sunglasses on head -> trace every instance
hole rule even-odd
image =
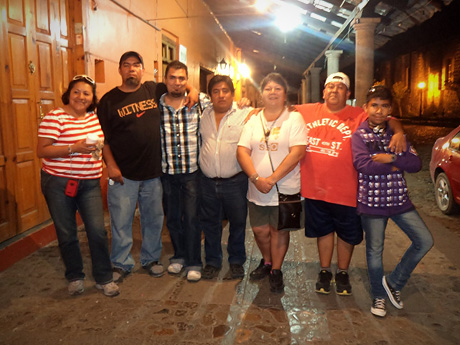
[[[88,82],[93,85],[95,85],[95,81],[90,77],[86,75],[77,75],[73,77],[72,81],[82,80],[86,80]]]

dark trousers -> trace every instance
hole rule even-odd
[[[221,267],[222,263],[222,225],[223,213],[229,221],[229,235],[227,248],[228,256],[228,260],[230,264],[242,264],[246,261],[245,242],[245,234],[247,211],[247,201],[248,179],[244,173],[240,173],[231,178],[219,179],[210,179],[201,173],[201,200],[200,223],[205,236],[205,256],[207,264],[217,267]]]
[[[167,219],[166,224],[169,231],[174,250],[174,255],[170,260],[171,263],[179,263],[185,265],[188,270],[201,270],[202,265],[201,260],[201,231],[199,227],[198,214],[200,200],[199,199],[199,171],[192,173],[171,175],[166,173],[162,177],[163,189],[166,215]]]

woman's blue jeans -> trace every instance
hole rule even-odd
[[[104,216],[100,184],[100,179],[79,180],[77,196],[73,197],[66,196],[65,191],[68,178],[51,175],[41,170],[41,188],[48,206],[55,227],[61,254],[66,269],[65,276],[68,281],[74,281],[84,278],[82,257],[80,249],[77,231],[76,213],[77,209],[85,226],[91,256],[93,276],[97,284],[105,284],[113,280],[112,271],[108,248],[107,233],[104,226]]]
[[[366,253],[371,292],[372,298],[382,298],[386,297],[386,293],[382,284],[383,270],[383,263],[382,256],[384,247],[385,231],[389,219],[396,223],[412,242],[395,268],[386,278],[388,283],[396,290],[400,291],[406,284],[416,266],[430,249],[433,245],[433,239],[430,232],[416,210],[407,212],[389,217],[381,217],[361,215],[362,225],[365,233],[366,243]]]

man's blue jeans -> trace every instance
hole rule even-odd
[[[114,267],[120,268],[126,271],[131,271],[134,266],[135,262],[131,254],[131,250],[133,242],[132,231],[132,226],[137,202],[139,206],[142,242],[140,257],[140,262],[143,267],[154,261],[160,261],[162,246],[161,235],[164,218],[162,203],[162,186],[160,178],[156,178],[142,181],[134,181],[123,177],[124,184],[116,183],[108,186],[108,205],[110,213],[112,236],[112,244],[111,259]]]
[[[247,211],[247,201],[248,179],[244,173],[239,173],[233,177],[222,179],[210,179],[201,173],[201,204],[200,221],[205,237],[205,251],[206,263],[215,267],[221,267],[222,263],[222,224],[223,214],[225,214],[229,222],[229,235],[227,249],[229,263],[243,265],[246,259],[245,244],[245,234]]]
[[[365,215],[361,215],[363,228],[365,232],[366,244],[366,252],[369,278],[370,282],[372,298],[382,298],[386,297],[386,293],[382,284],[383,270],[383,263],[382,256],[384,247],[385,231],[389,218],[396,223],[412,242],[395,268],[387,277],[387,282],[396,290],[401,290],[406,284],[411,274],[417,265],[433,245],[433,239],[430,232],[416,210],[407,212],[389,217],[377,217]]]
[[[170,235],[174,250],[174,255],[170,260],[171,263],[179,263],[185,266],[187,270],[201,270],[202,265],[201,258],[201,231],[199,227],[198,214],[200,200],[199,199],[199,173],[197,171],[193,173],[171,175],[166,173],[162,177],[165,204],[166,222]]]
[[[97,284],[105,284],[112,281],[112,270],[109,255],[107,233],[104,226],[104,215],[100,184],[100,179],[79,180],[77,196],[73,197],[66,196],[65,191],[68,178],[51,175],[41,170],[41,188],[49,209],[55,227],[61,254],[66,269],[65,276],[68,281],[82,280],[85,276],[83,272],[83,264],[77,232],[76,211],[78,211],[83,221],[88,240],[92,263],[92,274]]]

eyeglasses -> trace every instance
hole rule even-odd
[[[95,85],[96,82],[90,77],[86,75],[77,75],[73,77],[72,81],[83,80],[85,80],[90,83],[90,84]]]

